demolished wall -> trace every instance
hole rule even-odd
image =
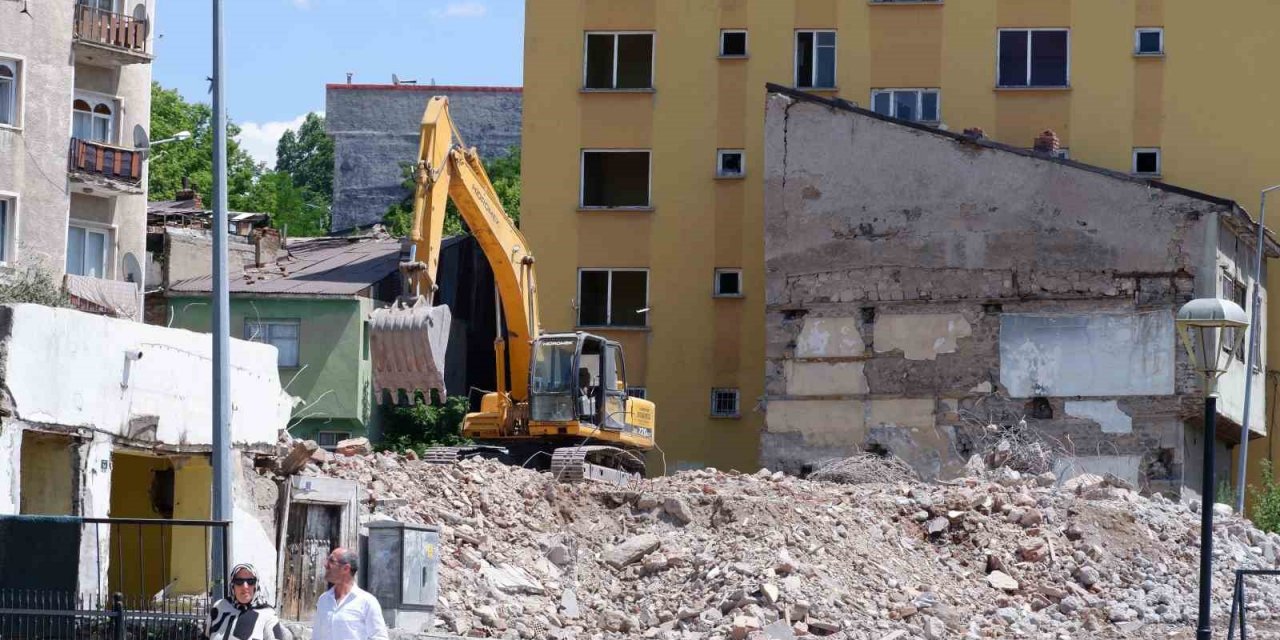
[[[765,250],[767,307],[766,428],[762,438],[761,465],[798,473],[863,450],[893,452],[926,477],[951,476],[987,442],[986,425],[1016,425],[1023,420],[1056,451],[1059,473],[1110,472],[1147,490],[1178,493],[1186,478],[1187,425],[1199,414],[1199,385],[1175,341],[1174,312],[1194,296],[1216,296],[1219,270],[1241,272],[1218,236],[1246,244],[1235,229],[1248,216],[1231,202],[1151,184],[1116,173],[909,125],[841,104],[773,93],[767,105]],[[1253,424],[1262,425],[1262,400],[1255,394]],[[1225,416],[1239,422],[1244,402],[1232,398],[1236,411]]]

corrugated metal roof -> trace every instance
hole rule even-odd
[[[289,240],[288,252],[273,265],[260,268],[246,268],[244,276],[229,281],[229,289],[232,294],[294,295],[353,295],[397,271],[400,247],[399,239],[386,239],[310,238]],[[212,289],[212,279],[209,275],[177,282],[169,288],[173,293],[209,293]]]

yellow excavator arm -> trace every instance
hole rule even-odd
[[[424,297],[412,305],[429,305],[435,289],[447,202],[451,197],[466,224],[478,242],[494,273],[508,339],[497,338],[498,392],[507,392],[516,403],[528,399],[528,375],[532,342],[540,333],[534,259],[525,239],[504,210],[475,149],[465,147],[451,117],[447,97],[437,96],[429,100],[422,119],[410,240],[414,249],[409,260],[401,263],[410,295]],[[375,378],[380,366],[399,367],[403,370],[384,375],[399,388],[427,390],[442,383],[444,352],[442,339],[424,340],[414,336],[414,331],[401,331],[396,345],[388,341],[391,314],[375,315],[374,339],[387,341],[381,349],[375,349]],[[420,352],[428,342],[434,372],[414,373],[423,363],[406,363],[405,348],[411,341]],[[503,369],[509,363],[510,389],[505,389]],[[382,357],[383,365],[377,364],[379,350],[391,357]],[[392,388],[375,380],[379,387]]]

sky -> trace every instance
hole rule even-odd
[[[286,129],[296,128],[310,111],[324,113],[325,84],[345,82],[347,72],[354,73],[354,83],[390,83],[392,74],[421,83],[516,86],[522,82],[524,0],[223,0],[224,30],[224,86],[228,117],[241,128],[240,144],[257,159],[274,166],[276,142]],[[157,0],[154,80],[166,88],[176,88],[189,101],[212,102],[207,78],[212,75],[211,0]]]

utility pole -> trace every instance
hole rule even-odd
[[[1261,283],[1263,276],[1263,263],[1265,240],[1265,205],[1267,193],[1273,190],[1280,189],[1280,185],[1262,189],[1256,246],[1254,280],[1250,305],[1251,321],[1248,351],[1245,373],[1245,386],[1244,409],[1239,447],[1236,510],[1242,517],[1245,512],[1245,500],[1247,477],[1247,472],[1253,373],[1258,356],[1257,351],[1260,346],[1259,332],[1260,328]]]
[[[212,520],[228,522],[232,519],[232,475],[229,385],[229,299],[227,276],[227,162],[226,116],[223,75],[223,29],[222,0],[212,0],[213,16],[213,78],[212,82],[214,130],[213,165],[213,220],[212,293],[213,381],[212,468],[213,479],[212,498]],[[212,561],[224,593],[231,550],[231,529],[229,525],[224,529],[215,529]]]

